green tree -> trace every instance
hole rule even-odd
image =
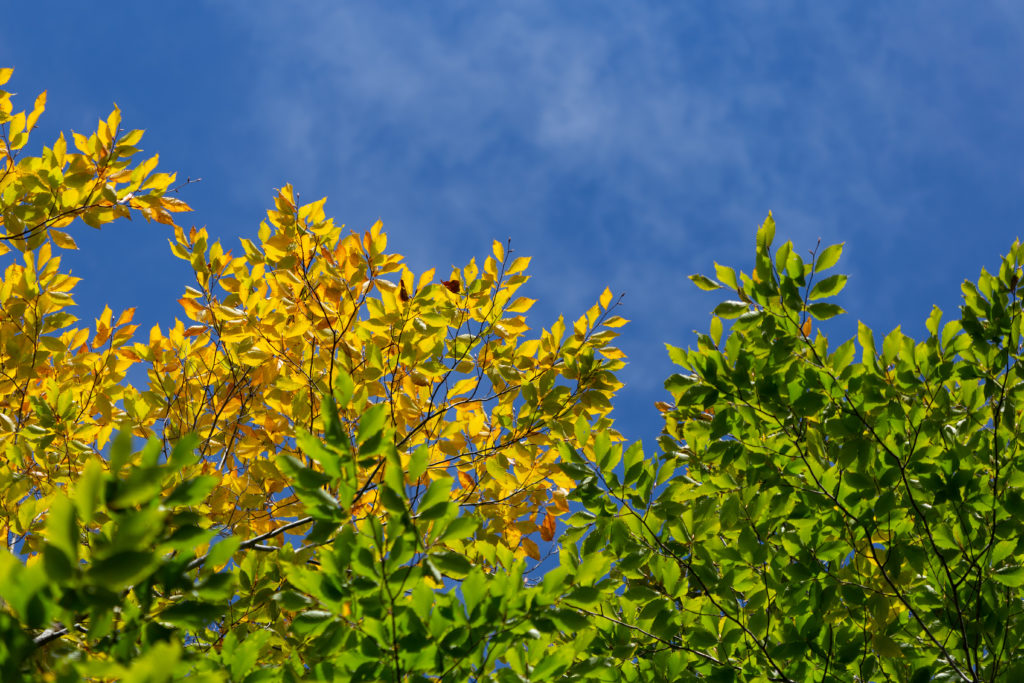
[[[580,590],[570,581],[525,582],[523,560],[501,543],[467,551],[481,519],[464,513],[452,498],[453,478],[439,478],[413,499],[405,480],[410,470],[404,466],[382,409],[368,411],[359,423],[359,440],[353,445],[343,431],[335,397],[326,400],[327,440],[301,439],[307,463],[292,458],[288,468],[296,493],[316,525],[294,544],[272,544],[281,533],[243,540],[234,535],[203,551],[216,526],[194,509],[216,482],[212,476],[176,483],[180,469],[199,460],[197,436],[181,440],[169,459],[161,461],[161,443],[155,439],[134,453],[128,432],[114,438],[108,470],[93,461],[68,496],[57,496],[46,518],[41,561],[25,566],[19,558],[0,551],[0,674],[4,681],[30,680],[235,681],[324,680],[379,681],[549,680],[567,674],[574,680],[609,680],[610,662],[589,655],[588,621],[560,603]],[[377,492],[385,509],[381,515],[359,515],[359,500],[367,490],[355,491],[350,503],[325,502],[325,488],[358,486],[354,461],[371,453],[382,457],[382,475]],[[420,449],[409,466],[415,475],[428,465],[426,448]]]
[[[589,511],[572,519],[590,552],[599,556],[612,549],[611,585],[625,584],[624,592],[608,596],[600,611],[627,627],[608,643],[627,649],[624,660],[658,680],[675,680],[682,672],[721,680],[850,681],[1016,681],[1024,677],[1024,547],[1024,470],[1019,429],[1024,385],[1020,285],[1024,247],[1016,242],[994,275],[983,270],[976,283],[965,282],[960,319],[946,322],[937,307],[927,319],[928,337],[919,343],[896,328],[876,344],[871,329],[860,323],[856,337],[834,347],[817,324],[844,311],[826,300],[844,289],[846,275],[826,273],[837,264],[843,245],[829,246],[803,259],[789,242],[772,251],[775,223],[770,216],[758,231],[755,264],[750,275],[716,264],[716,277],[691,276],[700,289],[726,289],[735,297],[716,306],[709,330],[689,351],[669,346],[670,357],[687,371],[666,381],[676,406],[667,408],[661,455],[648,459],[635,450],[599,449],[596,463],[576,456],[577,497]]]

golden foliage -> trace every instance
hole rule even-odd
[[[73,134],[77,154],[68,154],[63,136],[39,157],[18,157],[46,100],[41,95],[31,113],[12,114],[10,95],[0,90],[0,122],[7,127],[0,191],[0,244],[15,248],[22,260],[7,267],[0,287],[0,476],[0,518],[10,547],[37,525],[53,494],[76,478],[89,461],[101,461],[112,431],[127,426],[137,437],[159,436],[167,453],[186,433],[198,434],[201,460],[181,470],[181,479],[215,473],[219,482],[199,508],[217,528],[243,538],[265,533],[304,513],[278,466],[283,456],[304,459],[295,439],[323,432],[320,397],[334,394],[353,445],[357,443],[359,417],[382,403],[403,461],[426,457],[426,468],[405,483],[413,488],[447,475],[459,483],[457,502],[484,517],[477,543],[506,545],[521,555],[539,556],[531,533],[550,541],[572,480],[557,467],[557,441],[592,452],[577,421],[606,430],[623,354],[611,344],[624,320],[609,314],[616,305],[609,290],[580,319],[533,333],[524,316],[535,302],[518,294],[529,262],[498,242],[479,266],[475,260],[439,279],[434,270],[413,274],[400,255],[386,252],[387,238],[379,222],[364,233],[347,232],[324,214],[324,200],[300,206],[290,185],[280,190],[254,241],[243,239],[236,255],[200,229],[183,230],[171,220],[171,213],[190,209],[182,201],[166,196],[175,175],[154,172],[157,157],[133,164],[142,131],[122,132],[117,109],[89,137]],[[173,227],[172,254],[191,263],[196,278],[179,299],[184,317],[137,340],[130,310],[116,317],[106,308],[90,333],[68,312],[76,279],[62,272],[54,248],[76,248],[71,236],[60,230],[78,217],[94,228],[135,211]],[[359,462],[362,489],[357,516],[373,515],[381,467],[371,459]],[[147,385],[136,388],[125,380],[129,368],[137,365],[149,375]]]

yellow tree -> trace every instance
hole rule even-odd
[[[6,458],[0,473],[2,519],[10,546],[32,555],[39,543],[30,533],[41,521],[55,492],[77,478],[90,460],[108,466],[102,455],[115,428],[162,440],[165,458],[188,433],[198,436],[199,462],[182,468],[176,482],[207,476],[209,492],[197,507],[223,535],[272,542],[284,531],[305,533],[309,506],[338,504],[362,517],[379,512],[378,485],[384,473],[375,444],[362,444],[358,425],[370,414],[393,434],[411,497],[422,496],[432,481],[453,477],[455,501],[483,519],[475,545],[482,552],[501,544],[521,555],[540,557],[534,533],[549,541],[572,481],[557,467],[558,441],[592,453],[589,425],[616,438],[608,415],[624,355],[611,344],[624,320],[611,314],[617,303],[609,290],[574,323],[559,320],[536,335],[524,318],[534,301],[518,295],[529,262],[498,242],[479,266],[475,260],[440,277],[432,270],[415,275],[398,254],[386,253],[387,239],[379,222],[363,234],[348,232],[324,214],[324,200],[300,206],[290,185],[281,189],[255,240],[242,240],[236,255],[200,229],[183,230],[169,214],[189,207],[168,195],[174,174],[153,173],[157,157],[132,165],[141,131],[122,132],[117,109],[90,137],[73,136],[79,154],[67,154],[63,137],[37,157],[18,157],[46,100],[42,95],[31,113],[11,115],[10,94],[3,92],[5,170],[1,182],[3,243],[20,253],[22,262],[9,265],[0,288],[0,433]],[[191,264],[196,276],[179,301],[186,320],[153,328],[145,339],[135,340],[131,312],[104,311],[91,331],[78,327],[69,311],[75,279],[62,272],[53,248],[76,248],[64,228],[76,218],[96,227],[133,211],[174,228],[170,251]],[[322,467],[302,454],[327,429],[342,430],[356,451],[357,489],[341,491],[326,485],[316,497],[299,500],[287,483],[290,476]],[[124,378],[136,363],[147,369],[148,385],[134,388]],[[325,422],[320,400],[329,395],[342,422]]]
[[[54,248],[76,249],[74,240],[63,230],[78,218],[95,229],[118,218],[129,218],[134,209],[150,220],[173,225],[170,213],[189,210],[183,202],[167,195],[175,175],[154,172],[158,157],[137,161],[141,130],[122,131],[117,108],[88,136],[72,134],[76,152],[69,152],[63,134],[37,157],[21,154],[46,103],[45,91],[36,98],[32,111],[15,113],[10,92],[0,90],[0,164],[0,253],[14,256],[4,271],[0,289],[0,487],[0,522],[8,548],[28,539],[24,552],[32,554],[39,539],[28,534],[41,522],[53,494],[77,477],[86,461],[97,458],[115,426],[126,418],[118,403],[125,397],[124,375],[132,362],[125,347],[133,334],[130,309],[114,320],[108,307],[96,321],[95,332],[76,326],[77,320],[68,309],[75,304],[71,293],[78,279],[62,271]],[[9,81],[12,69],[0,69],[0,86]]]

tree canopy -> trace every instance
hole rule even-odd
[[[832,345],[825,333],[847,278],[835,272],[843,245],[816,249],[805,259],[790,241],[777,246],[772,216],[756,231],[754,267],[748,274],[715,263],[715,276],[690,276],[699,289],[729,293],[691,348],[667,347],[680,372],[668,377],[656,452],[623,441],[610,416],[625,356],[615,346],[619,302],[608,289],[571,325],[561,318],[534,334],[526,321],[532,300],[517,295],[530,261],[497,241],[481,263],[416,275],[388,246],[382,225],[349,234],[325,214],[324,201],[302,205],[290,185],[278,191],[266,221],[233,251],[174,216],[190,209],[155,156],[141,161],[141,130],[123,131],[117,109],[69,152],[63,135],[36,157],[22,152],[47,100],[15,114],[11,93],[0,91],[4,170],[0,176],[0,247],[8,260],[0,286],[0,521],[0,678],[6,680],[721,681],[1011,681],[1023,678],[1024,470],[1018,451],[1024,246],[1016,242],[997,270],[965,285],[958,319],[933,309],[922,342],[896,329],[882,337],[860,323],[856,338]],[[179,301],[184,317],[139,335],[131,312],[102,311],[91,328],[71,314],[76,279],[62,270],[60,250],[74,249],[75,220],[96,228],[134,214],[167,226],[172,256],[188,261],[195,275]],[[147,379],[141,387],[127,380],[136,366]]]

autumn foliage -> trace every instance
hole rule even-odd
[[[18,154],[46,102],[41,94],[31,113],[12,114],[10,94],[2,94],[9,130],[2,180],[3,244],[22,255],[6,269],[0,294],[0,424],[0,435],[7,457],[0,474],[5,490],[2,513],[9,546],[30,557],[40,549],[33,533],[56,493],[75,481],[90,461],[101,462],[114,430],[124,429],[141,438],[159,437],[166,456],[185,434],[198,434],[200,461],[180,471],[180,481],[208,477],[210,491],[198,508],[220,531],[243,539],[272,531],[284,521],[302,517],[311,501],[300,501],[287,483],[302,455],[301,440],[324,435],[321,396],[333,394],[339,404],[342,427],[356,443],[359,416],[381,405],[405,464],[420,462],[407,484],[423,488],[442,475],[457,478],[456,500],[486,519],[479,538],[539,559],[538,535],[550,540],[554,516],[564,513],[570,480],[557,466],[556,440],[575,442],[573,425],[580,419],[606,428],[623,356],[611,344],[624,320],[609,314],[615,303],[610,292],[570,326],[560,319],[536,335],[524,317],[534,300],[517,295],[530,261],[496,242],[484,261],[453,269],[439,282],[434,270],[416,275],[388,247],[380,222],[363,234],[349,233],[324,214],[324,200],[300,206],[290,185],[282,188],[255,238],[228,250],[201,229],[182,229],[171,216],[190,207],[172,195],[175,175],[155,172],[157,156],[138,162],[141,131],[122,131],[117,109],[89,137],[73,134],[78,153],[68,154],[63,136],[37,158]],[[76,279],[62,272],[59,250],[76,248],[65,228],[78,217],[95,228],[133,212],[171,226],[170,252],[191,264],[196,278],[179,300],[184,317],[139,335],[132,311],[104,310],[91,330],[70,313]],[[357,504],[357,514],[373,514],[378,505],[375,483],[381,477],[380,461],[369,455],[359,461],[358,488],[344,492],[325,486],[322,504]],[[136,388],[125,380],[130,368],[142,365],[149,383]]]

